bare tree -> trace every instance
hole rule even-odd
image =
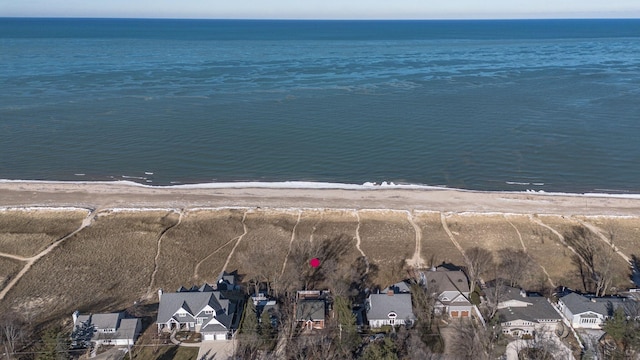
[[[476,283],[484,273],[487,270],[492,267],[493,261],[494,261],[492,253],[488,250],[483,248],[477,247],[473,247],[465,250],[465,257],[467,268],[467,273],[469,277],[470,283],[470,288],[472,292],[475,288]]]
[[[571,230],[565,233],[564,237],[568,245],[574,249],[575,253],[572,257],[572,261],[576,267],[583,283],[584,290],[587,292],[593,292],[598,296],[602,296],[606,294],[611,286],[614,278],[613,261],[615,254],[611,238],[611,246],[605,246],[586,228],[582,226],[574,226]]]
[[[496,358],[496,343],[500,334],[500,328],[497,326],[489,326],[486,328],[474,321],[469,319],[461,319],[453,322],[452,333],[449,339],[448,348],[450,353],[463,359],[471,359],[486,360]]]
[[[499,251],[500,263],[499,268],[503,277],[509,280],[509,285],[513,287],[520,285],[524,279],[525,276],[530,272],[533,262],[529,255],[521,249],[505,248],[500,250]]]
[[[20,343],[25,338],[24,325],[23,323],[15,313],[10,313],[5,315],[4,315],[0,321],[1,336],[0,341],[4,348],[4,352],[8,359],[13,359]]]

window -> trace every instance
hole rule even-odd
[[[203,318],[197,318],[197,324],[202,324],[203,322]]]
[[[184,317],[187,315],[184,313],[178,313],[178,316],[180,317]]]
[[[206,310],[203,312],[207,315],[211,315],[214,314],[214,311],[212,310]]]

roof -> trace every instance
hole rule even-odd
[[[87,315],[79,315],[74,323],[74,327],[88,321],[98,331],[93,335],[92,340],[104,340],[108,339],[112,340],[117,339],[133,339],[134,341],[141,324],[141,320],[137,318],[125,318],[125,313],[119,312],[121,313],[107,313]],[[115,332],[99,332],[105,329],[115,329]]]
[[[386,293],[381,294],[371,294],[367,300],[367,316],[368,320],[385,320],[389,318],[389,312],[395,312],[398,319],[415,319],[415,316],[412,311],[411,293],[404,293],[389,295]]]
[[[178,322],[181,322],[179,317],[174,316],[179,309],[183,308],[191,317],[195,317],[208,306],[214,310],[215,314],[209,316],[202,314],[198,317],[205,317],[209,318],[214,317],[222,324],[228,328],[232,326],[233,316],[236,307],[230,305],[230,301],[222,297],[220,291],[206,291],[202,292],[198,291],[191,292],[164,293],[161,297],[158,312],[157,323],[166,323],[172,319]]]
[[[625,299],[623,298],[607,297],[594,297],[590,298],[576,293],[572,293],[560,298],[559,301],[562,301],[572,314],[579,314],[591,311],[599,314],[603,316],[612,316],[614,311],[617,307],[622,306]]]
[[[497,314],[501,322],[517,320],[524,320],[536,322],[540,320],[554,320],[561,321],[561,316],[553,307],[546,298],[538,296],[530,297],[524,299],[531,305],[523,306],[515,306],[498,309]]]
[[[83,322],[89,321],[97,330],[106,329],[117,329],[120,319],[124,317],[124,313],[104,313],[100,314],[79,315],[74,325],[78,325]]]
[[[426,280],[426,287],[440,293],[447,291],[469,292],[469,284],[466,275],[461,271],[438,270],[434,271],[428,271],[424,272]]]
[[[410,293],[411,291],[409,286],[406,282],[402,281],[399,282],[394,284],[384,289],[382,292],[387,292],[392,289],[395,294],[404,293]]]
[[[296,308],[296,317],[297,321],[316,320],[325,320],[325,302],[322,300],[298,300]]]

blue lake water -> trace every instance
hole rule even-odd
[[[483,190],[517,190],[627,192],[640,193],[640,20],[424,21],[313,21],[26,19],[0,18],[0,179],[85,180],[131,179],[152,185],[221,181],[281,181],[292,180],[355,183],[388,181]]]

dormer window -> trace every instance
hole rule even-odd
[[[215,314],[214,313],[214,311],[212,310],[206,310],[205,309],[204,314],[209,315]]]
[[[184,313],[178,313],[178,316],[181,317],[186,317],[186,314]]]

